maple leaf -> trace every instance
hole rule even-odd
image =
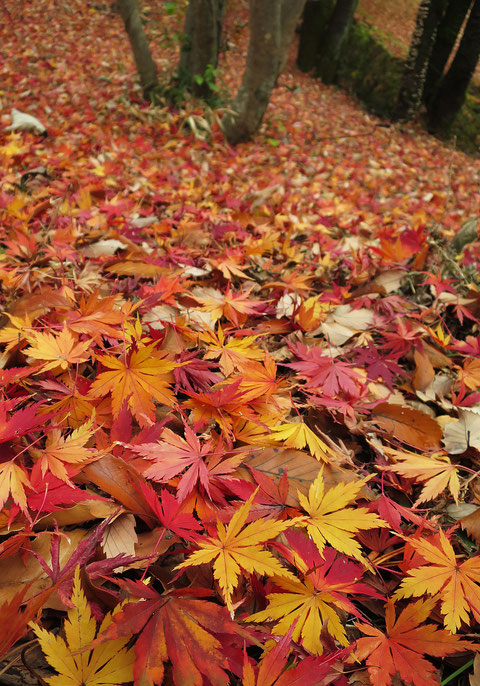
[[[118,294],[112,295],[105,298],[101,298],[99,289],[98,289],[88,297],[82,295],[77,311],[69,313],[69,317],[66,323],[69,330],[79,333],[87,334],[96,340],[103,335],[116,338],[118,334],[118,329],[122,324],[125,318],[123,312],[118,309],[114,309],[119,297]]]
[[[92,385],[90,392],[91,397],[101,397],[111,393],[113,417],[117,418],[125,401],[141,426],[147,425],[149,421],[153,421],[155,414],[153,399],[160,403],[173,407],[175,403],[175,397],[169,388],[170,372],[175,368],[175,363],[156,357],[155,343],[151,344],[131,349],[119,358],[109,355],[99,355],[97,359],[111,371],[101,372]]]
[[[422,656],[426,655],[441,657],[474,647],[472,643],[464,641],[444,630],[439,629],[432,623],[422,624],[429,616],[435,605],[435,599],[420,600],[410,604],[395,619],[395,609],[392,601],[387,602],[385,618],[386,623],[385,632],[364,623],[356,623],[356,627],[369,637],[357,639],[355,653],[358,659],[366,661],[372,686],[390,686],[394,675],[398,673],[403,682],[417,686],[431,686],[441,683],[434,666]]]
[[[170,660],[172,664],[174,685],[181,686],[185,684],[201,684],[204,680],[217,686],[227,686],[231,682],[225,671],[230,667],[223,641],[231,642],[241,630],[230,618],[226,609],[214,603],[199,598],[211,596],[213,591],[199,588],[175,589],[162,594],[140,582],[125,581],[121,583],[132,596],[145,599],[125,604],[113,618],[113,623],[96,639],[95,644],[101,644],[138,634],[135,644],[136,658],[133,673],[136,685],[149,686],[163,683],[164,673],[164,663]]]
[[[162,489],[158,498],[152,487],[148,484],[140,482],[140,490],[142,495],[162,525],[168,530],[182,538],[188,540],[192,540],[196,532],[202,529],[201,525],[192,515],[187,512],[181,511],[181,505],[177,499],[166,489]]]
[[[281,379],[277,379],[277,367],[273,359],[266,352],[265,356],[264,365],[253,361],[249,361],[241,366],[241,383],[239,389],[243,392],[245,401],[248,402],[259,399],[268,402],[273,394],[277,392],[287,384]]]
[[[421,455],[408,451],[400,451],[385,446],[381,449],[397,463],[381,468],[386,470],[393,471],[417,482],[426,483],[413,506],[414,507],[423,502],[432,500],[448,487],[456,503],[458,503],[460,485],[457,466],[451,463],[449,457],[443,453],[435,453],[431,455]]]
[[[132,681],[133,673],[134,653],[132,649],[124,649],[129,639],[121,638],[111,641],[105,646],[95,647],[90,652],[89,647],[95,637],[96,625],[80,583],[79,567],[76,567],[74,575],[73,591],[71,599],[73,607],[68,610],[68,619],[64,622],[65,639],[47,631],[34,623],[29,623],[38,639],[43,652],[49,664],[57,671],[58,675],[45,679],[50,686],[103,686],[107,684],[120,684]],[[104,633],[113,622],[112,614],[107,614],[99,627],[99,633]]]
[[[345,650],[339,650],[319,658],[311,656],[305,657],[292,667],[285,669],[286,661],[291,649],[291,638],[296,625],[295,619],[288,631],[275,645],[270,651],[263,656],[256,674],[254,669],[248,660],[245,651],[244,656],[242,686],[291,686],[308,683],[309,686],[323,686],[339,675],[338,671],[333,671],[332,667],[347,654]],[[327,674],[330,678],[326,681]]]
[[[2,508],[10,496],[22,511],[26,513],[27,507],[27,501],[25,487],[31,486],[26,471],[20,466],[11,461],[0,464],[0,509]]]
[[[269,438],[274,441],[282,441],[285,447],[291,448],[295,448],[300,450],[307,445],[312,454],[319,460],[322,460],[327,463],[331,463],[331,458],[339,457],[331,447],[327,446],[303,421],[295,423],[291,422],[282,424],[273,428]]]
[[[252,336],[234,337],[227,341],[224,332],[219,325],[217,332],[210,331],[200,334],[200,338],[208,345],[208,350],[205,355],[205,359],[219,359],[220,368],[226,377],[230,375],[237,369],[241,369],[248,360],[262,361],[266,353],[253,343],[259,336]]]
[[[307,530],[317,546],[321,555],[327,542],[334,548],[340,552],[353,557],[363,561],[360,545],[353,537],[357,531],[387,526],[387,524],[374,513],[369,512],[367,508],[349,507],[358,497],[368,478],[349,483],[339,483],[335,486],[325,491],[322,468],[309,489],[308,498],[298,491],[298,496],[301,507],[307,513],[308,517],[302,524]]]
[[[165,427],[160,440],[155,443],[143,443],[132,447],[132,451],[154,462],[143,472],[144,476],[155,481],[165,482],[176,476],[185,470],[177,486],[177,497],[180,504],[190,494],[197,483],[201,484],[210,499],[212,498],[210,490],[210,469],[206,460],[212,455],[216,455],[215,467],[225,453],[218,453],[219,447],[212,438],[202,445],[196,435],[189,426],[184,425],[185,439]],[[236,461],[231,462],[231,472],[242,458],[238,456]]]
[[[61,332],[56,335],[46,332],[34,332],[31,336],[32,341],[32,346],[24,350],[24,354],[33,358],[46,361],[42,367],[43,371],[60,369],[65,370],[71,365],[81,363],[90,359],[91,353],[87,352],[92,343],[92,339],[82,342],[77,342],[65,325]]]
[[[364,584],[358,582],[362,575],[362,570],[356,563],[337,557],[336,551],[331,548],[324,549],[322,558],[314,542],[298,532],[289,532],[285,534],[289,546],[278,546],[285,555],[286,559],[294,565],[302,575],[302,579],[291,580],[286,578],[274,577],[275,591],[267,596],[268,608],[249,616],[248,621],[258,622],[275,621],[272,632],[278,635],[287,635],[292,624],[296,622],[292,637],[295,642],[301,641],[304,648],[313,654],[320,655],[324,650],[321,637],[322,627],[326,626],[326,631],[343,646],[347,646],[349,642],[339,612],[346,612],[360,616],[353,603],[348,599],[348,594],[378,595]]]
[[[48,435],[44,449],[31,448],[29,452],[36,462],[43,476],[49,471],[55,476],[73,486],[70,481],[66,466],[74,466],[97,459],[101,456],[96,449],[84,446],[93,435],[91,420],[72,432],[69,436],[62,436],[61,430],[54,428]]]
[[[444,625],[451,633],[456,633],[462,622],[469,622],[470,610],[477,621],[480,621],[480,556],[470,558],[460,563],[456,559],[454,550],[444,533],[440,529],[438,542],[422,538],[417,540],[413,538],[406,539],[411,546],[425,559],[426,563],[408,571],[408,576],[403,579],[400,586],[395,593],[394,598],[399,598],[419,596],[426,594],[433,595],[439,593],[441,600],[441,611],[444,616]]]
[[[259,519],[249,524],[244,527],[256,492],[235,512],[226,528],[221,522],[217,519],[217,537],[210,536],[198,541],[199,550],[192,553],[187,560],[175,568],[182,569],[215,561],[213,567],[214,577],[218,580],[228,609],[233,614],[232,594],[237,585],[241,569],[251,574],[255,572],[262,575],[285,577],[295,581],[294,576],[286,569],[278,561],[270,552],[263,549],[262,544],[277,537],[280,533],[290,526],[296,524],[297,520],[293,519],[287,522],[280,522],[269,519]]]
[[[257,314],[259,307],[265,307],[264,301],[254,300],[251,296],[251,289],[244,292],[232,292],[228,286],[224,294],[212,288],[204,289],[198,288],[193,291],[193,295],[197,301],[201,304],[200,310],[211,313],[212,318],[216,321],[223,315],[235,326],[243,326],[250,315]]]
[[[357,397],[360,391],[359,386],[361,379],[358,373],[351,365],[329,355],[325,355],[323,349],[318,347],[309,348],[300,342],[296,346],[290,345],[292,351],[302,360],[285,365],[299,372],[298,377],[307,380],[305,388],[318,388],[327,395],[332,397],[343,391],[353,397]]]
[[[224,383],[216,385],[208,393],[188,393],[191,399],[184,402],[183,407],[193,409],[192,413],[193,421],[206,426],[211,421],[216,421],[219,426],[229,435],[232,430],[232,417],[246,417],[252,419],[254,418],[254,413],[246,404],[244,400],[243,394],[239,389],[241,380],[238,379],[232,383]]]

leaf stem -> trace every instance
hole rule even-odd
[[[445,679],[441,681],[441,686],[445,686],[451,682],[458,676],[461,674],[471,666],[473,665],[474,661],[472,658],[471,660],[466,663]]]

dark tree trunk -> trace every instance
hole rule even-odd
[[[307,0],[303,13],[300,30],[297,60],[297,64],[300,69],[305,72],[311,71],[316,65],[319,47],[322,43],[322,38],[329,18],[332,12],[332,0]]]
[[[442,20],[439,25],[436,38],[430,58],[426,75],[423,97],[423,101],[428,105],[434,95],[444,73],[447,62],[454,49],[457,39],[469,10],[472,4],[472,0],[450,0]]]
[[[117,4],[118,10],[124,22],[125,27],[131,46],[144,97],[149,100],[158,83],[156,67],[151,54],[142,21],[137,0],[118,0]]]
[[[233,144],[249,140],[259,127],[268,104],[271,94],[284,63],[287,48],[306,0],[250,0],[250,38],[246,65],[241,84],[233,105],[233,113],[225,116],[222,122],[224,132],[228,141]]]
[[[353,19],[356,8],[358,4],[358,0],[337,0],[335,7],[331,16],[325,33],[323,37],[321,52],[317,65],[317,71],[324,83],[329,84],[334,82],[341,55],[342,48],[348,35]]]
[[[480,0],[474,0],[457,53],[449,69],[442,80],[434,98],[431,102],[428,111],[429,129],[434,132],[447,132],[464,103],[467,88],[474,73],[480,56]]]
[[[428,63],[439,25],[445,11],[447,0],[422,0],[418,10],[416,23],[402,80],[393,117],[394,120],[408,121],[416,115],[420,107],[422,98]]]
[[[182,85],[199,97],[207,98],[212,95],[212,87],[215,81],[215,71],[218,61],[224,4],[224,0],[190,0],[186,12],[178,73],[178,79]]]

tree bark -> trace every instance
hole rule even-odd
[[[268,104],[271,94],[284,63],[286,51],[306,0],[250,0],[250,38],[246,65],[241,84],[233,105],[233,113],[225,116],[222,121],[223,129],[228,141],[233,144],[249,140],[259,127]]]
[[[414,117],[420,108],[428,63],[439,24],[443,16],[446,6],[446,0],[422,0],[418,10],[416,23],[402,80],[393,117],[394,120],[408,121]]]
[[[457,53],[449,69],[443,78],[433,100],[428,109],[428,117],[429,129],[433,132],[447,132],[464,103],[467,88],[474,73],[480,56],[480,0],[474,0]]]
[[[317,70],[318,74],[324,83],[329,84],[334,82],[341,55],[341,51],[349,32],[353,19],[356,8],[358,4],[358,0],[337,0],[323,38],[321,52],[317,65]]]
[[[447,62],[454,49],[457,39],[469,10],[472,4],[472,0],[449,0],[445,13],[442,20],[439,25],[435,42],[431,54],[426,75],[423,97],[423,101],[428,104],[434,95],[444,73]]]
[[[124,22],[125,27],[131,46],[144,97],[150,99],[151,94],[158,85],[158,81],[156,67],[151,54],[142,21],[137,0],[118,0],[117,4],[119,12]]]
[[[179,82],[198,97],[207,98],[212,95],[212,87],[215,81],[214,71],[218,62],[224,4],[224,0],[190,0],[186,11],[182,44],[178,72]]]
[[[310,71],[316,66],[319,49],[322,43],[322,38],[329,19],[333,10],[333,0],[307,0],[304,8],[300,30],[297,60],[298,67],[304,72]]]

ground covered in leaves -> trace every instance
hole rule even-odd
[[[449,149],[413,128],[385,127],[340,92],[299,73],[291,62],[282,76],[255,141],[232,149],[223,140],[217,124],[223,110],[208,111],[191,101],[179,109],[145,106],[138,96],[129,48],[118,17],[104,3],[5,0],[1,5],[0,256],[1,301],[0,626],[1,683],[96,684],[278,684],[412,684],[467,683],[479,637],[480,603],[480,479],[480,348],[477,268],[480,251],[472,221],[468,245],[457,238],[461,228],[477,212],[480,163]],[[181,15],[169,4],[143,7],[157,62],[166,76],[175,64]],[[223,97],[239,82],[247,39],[245,2],[230,11],[219,80]],[[47,126],[48,138],[8,129],[12,106],[37,117]]]

